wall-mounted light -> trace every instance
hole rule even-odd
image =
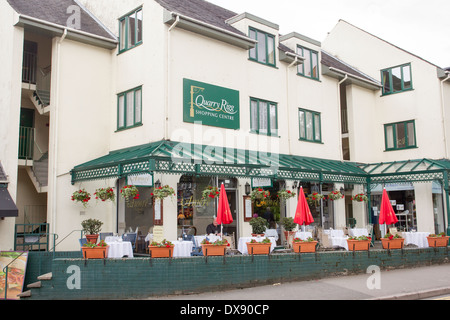
[[[294,181],[292,189],[293,187],[294,190],[297,189],[298,183],[297,181]]]
[[[159,179],[155,182],[154,187],[156,188],[160,188],[161,187],[161,183]]]
[[[250,188],[251,190],[250,186],[251,187],[249,183],[247,182],[245,185],[245,194],[248,196],[249,195],[251,191]]]
[[[343,187],[340,188],[340,193],[343,194],[344,194],[344,190],[345,191]]]

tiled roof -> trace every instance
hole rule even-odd
[[[349,65],[343,61],[332,55],[322,50],[321,53],[322,58],[321,59],[321,63],[329,67],[331,67],[342,71],[349,74],[350,75],[356,76],[364,80],[375,83],[379,84],[379,81],[376,80],[372,78],[364,73]]]
[[[216,5],[203,0],[154,0],[163,7],[168,10],[209,24],[240,35],[244,35],[244,34],[224,21],[237,15],[236,13]]]
[[[110,39],[114,39],[114,37],[95,19],[81,6],[75,0],[7,0],[11,7],[18,13],[62,26],[67,26],[67,22],[73,13],[72,9],[67,13],[69,6],[76,6],[80,7],[81,31]]]

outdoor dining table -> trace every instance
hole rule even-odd
[[[348,232],[349,236],[359,237],[360,236],[368,236],[368,230],[365,228],[351,228],[353,229],[349,229]]]
[[[277,229],[266,229],[264,233],[266,235],[264,236],[270,237],[274,237],[276,242],[278,239],[279,238]]]
[[[254,239],[259,242],[266,238],[264,237],[240,237],[238,243],[238,248],[237,246],[238,251],[242,253],[243,254],[248,254],[247,246],[246,243],[252,241],[250,240]],[[274,237],[267,237],[271,242],[270,252],[272,252],[276,245],[276,241]]]
[[[312,233],[308,231],[297,231],[294,237],[295,238],[299,238],[303,240],[305,240],[309,238],[310,236],[312,239]]]
[[[121,258],[123,257],[134,258],[132,245],[130,241],[124,241],[119,237],[110,236],[105,238],[105,242],[107,243],[109,247],[108,252],[108,258]]]
[[[216,241],[221,239],[220,235],[212,234],[204,234],[206,235],[202,235],[194,236],[197,246],[200,246],[202,241],[208,238],[208,240],[212,243]]]
[[[180,241],[176,240],[178,241],[171,241],[174,245],[173,257],[187,257],[191,256],[191,253],[193,249],[193,245],[194,245],[192,241]]]
[[[402,237],[405,239],[404,243],[405,245],[409,244],[413,244],[416,245],[421,248],[425,248],[429,247],[427,239],[427,236],[429,236],[430,232],[402,232]]]
[[[344,231],[341,229],[329,229],[322,231],[326,234],[330,236],[329,237],[332,247],[341,247],[347,250],[348,250],[348,245],[347,241],[348,237],[344,235]]]

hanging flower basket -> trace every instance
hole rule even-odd
[[[270,192],[262,189],[263,188],[257,188],[252,191],[250,196],[251,196],[251,201],[264,199],[270,196]]]
[[[88,203],[88,202],[91,198],[91,194],[84,189],[79,189],[81,190],[75,191],[72,195],[71,200],[77,202],[81,202],[84,207],[87,207]]]
[[[312,192],[314,193],[308,195],[307,198],[307,200],[308,204],[313,205],[318,205],[320,201],[320,200],[324,198],[324,195],[316,192]]]
[[[173,188],[167,185],[157,188],[154,188],[153,192],[150,194],[154,197],[162,200],[167,197],[175,195],[175,192]]]
[[[338,200],[344,198],[344,195],[339,192],[341,191],[335,191],[337,190],[333,191],[328,195],[328,199],[333,201]]]
[[[354,201],[361,202],[367,202],[368,200],[368,196],[363,193],[358,194],[354,195],[351,199]]]
[[[109,200],[113,202],[115,201],[115,194],[113,188],[109,187],[105,188],[100,188],[95,190],[94,195],[95,196],[97,200],[105,201]]]
[[[280,200],[284,201],[293,197],[295,197],[296,193],[290,191],[290,190],[283,189],[279,191],[278,191],[277,195]]]
[[[218,197],[219,195],[219,190],[217,187],[209,186],[207,187],[202,192],[202,198],[203,200],[208,199],[206,200],[213,199],[214,199]]]
[[[132,199],[139,199],[139,191],[137,187],[133,185],[125,185],[120,191],[121,196],[127,201],[131,200]]]

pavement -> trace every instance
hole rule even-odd
[[[380,270],[376,267],[365,274],[337,276],[317,280],[283,283],[240,289],[184,295],[178,295],[159,297],[152,297],[147,300],[225,300],[229,301],[246,300],[273,301],[280,300],[419,300],[437,296],[450,294],[450,263],[448,264],[436,265],[406,269]]]

